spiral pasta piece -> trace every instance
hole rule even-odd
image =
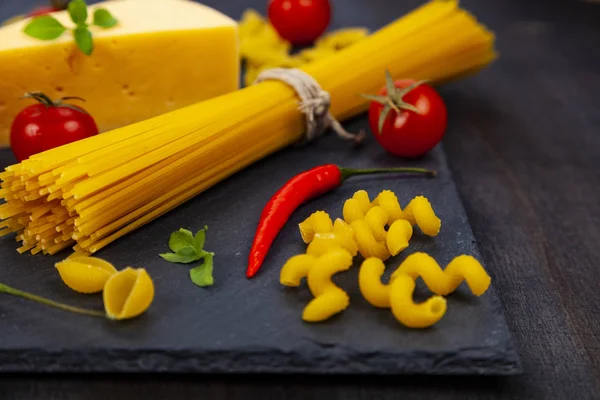
[[[371,204],[368,193],[364,190],[360,190],[355,192],[352,198],[347,200],[344,204],[343,209],[343,217],[345,221],[349,224],[357,220],[364,220],[366,213],[371,209]]]
[[[400,219],[393,222],[388,230],[386,238],[386,244],[388,249],[392,256],[395,256],[408,247],[411,238],[413,233],[413,227],[407,220]]]
[[[378,194],[378,195],[372,202],[373,205],[382,207],[388,214],[388,225],[392,225],[392,223],[398,220],[402,219],[406,219],[399,202],[397,197],[392,191],[388,190],[384,190]]]
[[[381,282],[381,278],[385,270],[384,262],[380,259],[375,257],[370,257],[363,262],[359,271],[359,289],[364,298],[372,305],[379,308],[390,308],[390,286]]]
[[[381,207],[375,206],[368,211],[365,216],[365,220],[369,226],[374,238],[379,242],[385,240],[387,235],[385,228],[388,218],[388,213]]]
[[[357,220],[349,224],[355,233],[356,241],[359,251],[364,258],[375,257],[379,258],[386,261],[391,255],[386,246],[385,241],[377,241],[369,225],[366,220]]]
[[[341,219],[337,218],[334,223],[333,231],[342,247],[348,251],[352,256],[356,256],[358,252],[358,246],[356,242],[356,238],[354,230],[346,222]]]
[[[404,210],[404,217],[413,225],[417,225],[423,233],[429,236],[436,236],[439,232],[441,228],[441,220],[436,215],[428,199],[423,196],[417,196],[411,200]]]
[[[328,233],[333,231],[333,224],[331,219],[329,215],[324,211],[317,211],[312,214],[309,217],[299,224],[299,228],[303,241],[308,244],[313,240],[315,233]]]
[[[392,313],[397,320],[404,325],[411,328],[425,328],[433,325],[439,321],[445,314],[447,307],[446,299],[440,296],[433,296],[424,302],[419,304],[415,303],[413,299],[413,295],[415,287],[415,281],[409,275],[400,274],[390,283],[389,297]]]
[[[308,272],[308,285],[311,292],[315,297],[305,308],[303,312],[303,320],[310,322],[316,322],[325,320],[338,313],[346,309],[349,305],[349,297],[343,290],[335,285],[331,279],[332,275],[339,272],[348,270],[352,264],[352,255],[343,249],[330,252],[318,258]]]
[[[366,191],[362,190],[355,193],[353,197],[345,202],[343,212],[344,220],[349,223],[358,220],[366,218],[366,214],[374,207],[380,207],[387,213],[388,217],[386,223],[390,226],[396,221],[403,219],[408,221],[413,225],[417,225],[423,233],[429,236],[436,236],[439,232],[441,228],[441,221],[435,213],[428,199],[423,196],[417,196],[411,200],[403,211],[397,197],[391,190],[384,190],[374,199],[372,203],[368,203],[369,197]]]
[[[438,295],[446,295],[456,290],[461,283],[465,281],[474,295],[480,296],[488,289],[491,283],[491,279],[483,267],[473,256],[463,255],[454,258],[443,271],[439,265],[432,257],[424,253],[414,253],[406,258],[391,276],[391,281],[402,275],[406,275],[415,280],[419,277],[423,279],[425,283],[431,291]]]
[[[308,254],[302,254],[291,257],[285,264],[280,272],[280,283],[285,286],[294,287],[299,286],[302,279],[308,276],[309,269],[313,266],[316,260],[316,257]]]

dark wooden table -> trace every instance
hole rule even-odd
[[[522,376],[506,378],[409,377],[395,378],[351,377],[111,376],[0,376],[0,398],[5,399],[159,399],[208,398],[241,399],[252,398],[285,399],[490,399],[600,399],[600,248],[600,1],[506,0],[501,2],[465,0],[463,4],[496,31],[501,58],[493,67],[478,76],[440,89],[450,110],[450,126],[444,142],[448,158],[482,252],[519,349],[525,371]],[[380,18],[383,23],[392,19],[389,8],[408,10],[419,3],[414,0],[336,0],[336,25],[360,25],[364,15]],[[237,17],[244,7],[264,2],[247,0],[209,1],[204,2]],[[1,0],[0,17],[6,17],[34,5],[34,0]]]

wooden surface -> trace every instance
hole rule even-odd
[[[490,270],[522,358],[525,374],[519,377],[497,378],[326,378],[269,376],[259,377],[143,376],[4,376],[0,378],[0,398],[13,399],[197,398],[334,399],[595,399],[600,398],[600,298],[597,289],[600,278],[600,142],[600,51],[600,5],[593,2],[507,0],[500,2],[466,0],[462,2],[498,33],[501,58],[494,66],[477,77],[450,85],[441,90],[450,110],[450,127],[444,142],[450,163],[484,259]],[[361,12],[385,14],[386,7],[399,0],[369,0],[370,8],[366,9],[364,0],[336,0],[353,24],[360,24]],[[17,0],[3,0],[0,6],[0,17],[17,8]]]

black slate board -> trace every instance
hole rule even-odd
[[[360,295],[357,284],[357,268],[334,279],[351,295],[351,307],[325,323],[307,324],[301,321],[302,309],[311,297],[307,288],[293,289],[283,287],[278,283],[279,269],[289,257],[304,250],[296,225],[315,210],[324,209],[334,217],[341,216],[342,203],[358,189],[366,189],[373,196],[385,188],[395,191],[403,205],[417,194],[427,195],[443,222],[441,234],[433,240],[416,231],[409,249],[387,263],[391,269],[413,251],[426,251],[443,265],[462,252],[481,258],[441,148],[437,148],[428,158],[408,163],[389,156],[370,137],[363,149],[353,149],[332,134],[314,144],[286,149],[246,169],[163,217],[114,243],[98,254],[121,268],[129,265],[147,268],[155,283],[156,297],[149,311],[138,319],[120,323],[72,314],[5,295],[0,296],[0,371],[63,372],[178,372],[233,373],[251,372],[333,374],[516,374],[522,370],[493,288],[480,298],[473,297],[464,285],[448,299],[448,313],[434,328],[423,330],[409,330],[395,321],[390,311],[374,309]],[[280,234],[260,274],[252,281],[244,277],[248,249],[263,205],[286,180],[297,173],[323,163],[334,163],[348,167],[418,165],[435,169],[440,173],[437,179],[390,176],[351,179],[337,190],[301,207]],[[0,282],[70,304],[91,307],[101,307],[101,296],[76,294],[64,285],[52,265],[70,253],[53,256],[18,255],[13,238],[2,238],[0,242]],[[166,251],[169,233],[182,227],[194,230],[209,225],[206,247],[215,253],[215,286],[205,289],[196,287],[188,280],[188,267],[167,263],[157,256]],[[8,150],[0,151],[0,164],[4,166],[13,160]],[[367,128],[366,118],[348,124],[349,129]],[[428,293],[421,286],[422,299]]]

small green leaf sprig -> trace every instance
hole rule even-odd
[[[75,41],[79,49],[86,55],[91,55],[94,47],[93,45],[92,34],[89,28],[90,25],[86,22],[88,18],[88,13],[87,6],[84,0],[72,0],[68,5],[67,9],[71,19],[75,25],[72,31]],[[68,29],[56,19],[50,15],[42,15],[31,20],[24,29],[24,33],[37,39],[44,40],[54,40],[61,36]],[[115,26],[118,22],[116,18],[107,10],[102,8],[97,8],[93,14],[92,25],[107,29]]]
[[[190,278],[195,285],[202,287],[210,286],[214,284],[213,273],[213,261],[214,253],[203,250],[205,242],[208,226],[194,234],[190,231],[182,228],[178,231],[172,233],[169,240],[169,247],[173,253],[160,254],[161,257],[167,261],[175,263],[183,263],[187,264],[203,259],[203,263],[195,267],[190,270]]]

